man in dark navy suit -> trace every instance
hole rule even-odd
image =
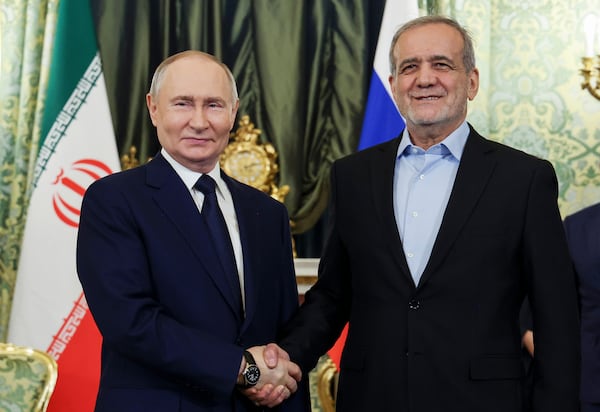
[[[306,384],[296,392],[301,370],[294,364],[282,359],[276,372],[265,367],[260,345],[277,339],[282,327],[297,310],[298,298],[293,264],[289,221],[285,206],[262,192],[229,178],[219,169],[219,157],[227,145],[239,104],[234,78],[228,68],[214,57],[197,51],[186,51],[168,58],[157,68],[147,98],[147,105],[162,148],[153,160],[142,166],[103,178],[90,186],[83,200],[77,247],[77,269],[90,309],[103,337],[100,387],[95,408],[97,412],[247,412],[264,410],[248,398],[253,390],[269,387],[270,406],[289,398],[279,411],[308,411],[310,406]],[[216,220],[222,230],[211,231]],[[216,241],[215,233],[220,233],[222,241]]]
[[[581,406],[581,412],[600,412],[600,202],[565,218],[564,224],[571,254],[578,280],[581,317],[581,386],[580,390]]]

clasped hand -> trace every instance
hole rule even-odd
[[[252,354],[261,373],[258,383],[253,387],[241,390],[241,392],[257,405],[265,406],[271,408],[278,405],[295,393],[298,387],[298,383],[302,377],[302,373],[298,365],[290,361],[288,354],[276,344],[272,343],[265,346],[257,346],[247,349]]]

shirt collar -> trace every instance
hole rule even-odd
[[[470,130],[466,120],[461,125],[443,140],[435,146],[440,145],[446,147],[453,157],[460,161]],[[399,147],[398,146],[397,157],[403,156],[406,152],[406,148],[414,146],[411,141],[407,128],[405,128],[403,132]]]
[[[173,168],[182,180],[188,189],[192,189],[197,181],[202,175],[202,173],[196,172],[189,169],[179,163],[163,148],[161,148],[161,154]],[[226,184],[221,177],[219,164],[217,163],[213,169],[208,174],[215,180],[218,190],[222,193],[224,193],[224,188]]]

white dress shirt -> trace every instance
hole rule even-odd
[[[221,177],[219,163],[208,174],[216,181],[216,195],[218,204],[224,217],[233,247],[242,296],[242,304],[245,309],[244,277],[243,274],[243,255],[241,242],[240,238],[238,222],[231,194],[225,182]],[[204,199],[203,193],[193,187],[202,174],[188,169],[179,163],[168,154],[164,148],[160,151],[163,156],[171,165],[187,187],[199,210],[201,213]]]

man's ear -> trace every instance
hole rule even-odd
[[[477,68],[474,68],[472,72],[468,75],[468,86],[467,95],[469,100],[473,100],[477,94],[479,86],[479,73]]]
[[[146,102],[149,114],[152,122],[155,127],[156,125],[155,117],[156,115],[157,106],[151,94],[149,92],[146,96]]]
[[[235,121],[239,106],[239,99],[237,99],[232,106],[232,113],[230,130],[233,130],[234,124],[235,126]]]

